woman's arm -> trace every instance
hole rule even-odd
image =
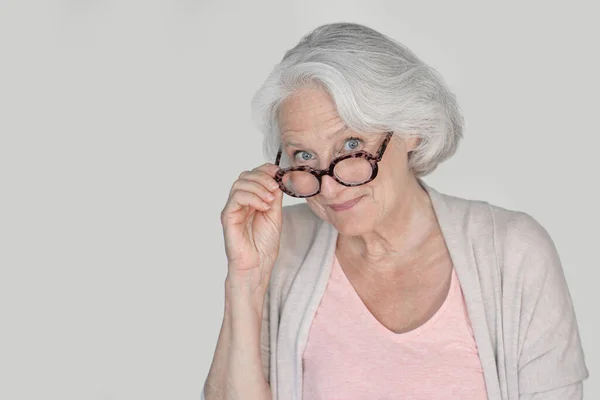
[[[266,290],[258,291],[244,289],[241,285],[234,285],[230,282],[226,282],[225,289],[226,296],[224,317],[213,360],[202,394],[202,400],[229,400],[246,399],[271,400],[271,390],[264,372],[261,356],[261,331],[264,301],[267,296]]]
[[[547,231],[532,218],[527,218],[521,227],[522,241],[526,243],[527,252],[519,271],[525,277],[521,291],[522,299],[519,332],[519,359],[518,363],[519,399],[524,400],[582,400],[582,383],[589,375],[586,365],[574,307],[562,265],[556,248]]]

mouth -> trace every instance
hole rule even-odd
[[[336,204],[330,204],[329,207],[333,210],[337,212],[348,210],[355,206],[364,196],[360,196],[352,200],[342,203]]]

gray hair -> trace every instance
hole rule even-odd
[[[437,71],[423,62],[408,48],[394,40],[368,27],[352,23],[333,23],[318,27],[302,38],[296,46],[286,52],[281,62],[276,66],[252,99],[252,110],[255,121],[264,135],[264,154],[271,160],[280,146],[280,135],[278,123],[278,111],[282,102],[300,88],[317,85],[325,89],[331,97],[341,118],[349,128],[357,132],[374,132],[393,131],[402,137],[416,136],[421,140],[409,160],[409,167],[416,176],[424,176],[435,170],[437,166],[455,153],[462,135],[464,121],[455,97]]]

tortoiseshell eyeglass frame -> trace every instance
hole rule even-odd
[[[337,182],[344,186],[351,187],[363,185],[375,179],[378,173],[378,162],[380,162],[394,132],[390,131],[386,135],[375,156],[365,151],[359,151],[344,155],[336,158],[331,161],[330,166],[326,169],[315,169],[308,166],[300,166],[281,169],[277,172],[274,178],[282,191],[290,196],[300,198],[307,198],[319,194],[321,189],[322,177],[327,175],[331,177]],[[366,160],[371,164],[372,172],[370,178],[363,182],[359,183],[349,183],[342,181],[335,176],[334,171],[335,166],[340,162],[350,158],[362,158]],[[283,177],[287,172],[300,171],[308,172],[315,176],[319,183],[319,188],[315,193],[308,195],[299,195],[287,189],[283,182]],[[282,151],[282,147],[280,147],[274,164],[279,167]]]

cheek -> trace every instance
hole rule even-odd
[[[377,177],[371,184],[368,193],[365,212],[368,212],[370,218],[378,218],[385,214],[387,209],[394,203],[398,195],[398,185],[397,180],[385,175]]]

